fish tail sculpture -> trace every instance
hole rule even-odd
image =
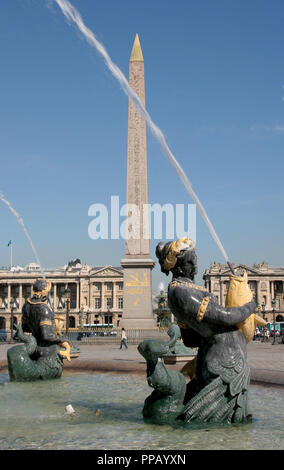
[[[31,334],[25,334],[23,331],[22,326],[20,323],[17,330],[17,335],[23,344],[17,345],[7,350],[8,368],[9,375],[11,381],[32,381],[40,379],[48,379],[61,377],[62,371],[63,361],[59,353],[45,357],[34,357],[37,349],[37,342],[35,337]]]
[[[253,296],[248,284],[248,276],[246,272],[242,276],[232,275],[231,274],[230,281],[225,303],[225,307],[238,307],[244,305],[252,300]],[[240,330],[244,336],[247,343],[252,340],[257,326],[264,326],[268,323],[255,313],[252,313],[245,321],[240,323],[237,325]]]
[[[144,418],[149,418],[155,422],[168,422],[176,418],[180,414],[183,409],[183,403],[186,391],[186,382],[184,376],[179,371],[166,369],[162,356],[168,353],[175,343],[178,337],[174,328],[179,329],[177,325],[171,325],[171,338],[169,342],[163,342],[153,339],[144,341],[139,344],[138,349],[139,353],[146,359],[147,367],[147,380],[150,387],[155,388],[151,395],[147,397],[144,404],[143,413]]]

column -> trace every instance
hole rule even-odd
[[[8,288],[7,301],[7,305],[9,311],[10,309],[11,293],[11,284],[8,283]]]
[[[256,300],[257,306],[261,304],[261,299],[260,286],[260,282],[258,279],[256,282]]]
[[[219,280],[220,286],[220,302],[221,306],[224,306],[223,295],[223,285],[221,275],[220,277],[220,282]]]
[[[271,309],[272,307],[272,300],[273,300],[275,295],[274,292],[274,281],[271,281],[271,300],[270,298],[271,305]]]
[[[114,311],[115,305],[115,282],[112,282],[112,308],[110,309],[112,313]]]
[[[88,305],[90,312],[92,308],[92,287],[91,289],[92,285],[90,278],[89,280],[89,305]]]
[[[105,294],[106,284],[105,282],[101,282],[101,310],[103,311],[105,309],[106,305],[106,301]]]
[[[95,318],[93,314],[94,310],[94,307],[92,305],[92,283],[90,277],[89,280],[89,300],[88,304],[89,314],[89,322],[90,324],[94,324],[94,318]]]
[[[80,286],[79,282],[77,282],[76,287],[76,310],[79,311],[80,309]]]
[[[54,312],[57,308],[57,285],[58,284],[54,283],[53,288],[53,300]]]
[[[23,303],[22,300],[22,283],[20,283],[19,286],[19,310],[23,309],[22,308]]]
[[[112,298],[114,298],[113,305],[113,310],[116,309],[118,309],[118,286],[117,282],[114,282],[114,294],[113,292],[114,297]]]

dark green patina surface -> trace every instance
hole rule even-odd
[[[138,350],[142,356],[146,359],[147,365],[147,380],[150,387],[155,388],[150,396],[146,398],[143,410],[143,416],[157,422],[168,422],[175,419],[183,410],[183,403],[186,391],[186,381],[183,375],[179,372],[175,370],[166,370],[162,356],[168,353],[174,346],[180,334],[178,325],[172,325],[169,330],[170,342],[162,342],[154,339],[146,340],[139,344]]]
[[[17,345],[11,348],[7,351],[8,367],[9,375],[11,381],[31,381],[43,379],[44,380],[61,377],[63,364],[63,361],[57,351],[45,357],[33,358],[37,347],[37,342],[34,336],[30,334],[24,334],[20,323],[17,332],[19,338],[24,344]]]

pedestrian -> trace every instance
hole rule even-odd
[[[122,345],[124,345],[127,350],[128,347],[126,343],[127,339],[126,333],[124,328],[122,328],[121,333],[121,340],[120,349],[122,349]]]
[[[256,327],[255,334],[253,340],[259,340],[260,338],[260,331],[258,327]]]

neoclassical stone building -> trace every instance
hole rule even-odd
[[[259,309],[263,303],[266,307],[265,316],[269,322],[273,322],[272,305],[272,299],[276,300],[275,308],[276,316],[276,321],[284,321],[284,268],[278,267],[271,267],[265,261],[259,264],[255,264],[251,267],[242,264],[234,266],[236,274],[242,274],[246,270],[248,274],[248,281]],[[205,283],[205,287],[211,292],[216,295],[220,304],[224,306],[231,272],[227,264],[214,263],[210,264],[210,268],[205,270],[203,277]],[[262,316],[262,310],[258,310],[260,311]]]
[[[66,313],[66,289],[70,289],[70,327],[78,327],[79,323],[86,324],[112,324],[116,327],[120,327],[123,310],[123,268],[108,266],[102,267],[91,267],[86,264],[82,265],[70,263],[69,267],[52,270],[45,270],[44,275],[52,284],[51,297],[56,313]],[[21,312],[24,302],[31,294],[31,288],[36,279],[41,277],[40,268],[35,263],[31,263],[24,269],[20,268],[14,271],[6,270],[0,270],[0,328],[10,328],[11,314],[11,306],[13,311],[14,323],[18,323],[21,318]]]

